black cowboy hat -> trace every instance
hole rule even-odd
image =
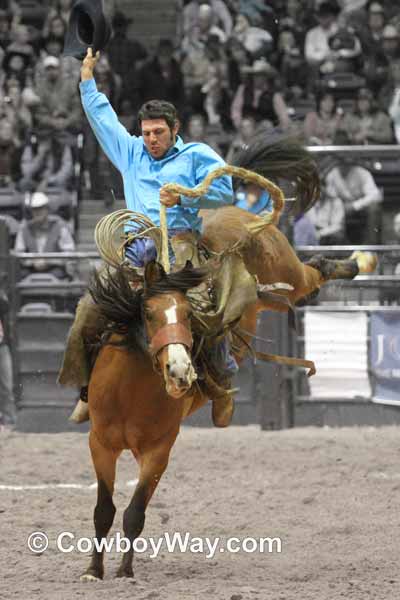
[[[111,26],[108,18],[104,13],[103,0],[75,0],[71,10],[69,22],[64,45],[63,56],[73,56],[81,61],[86,55],[88,47],[92,47],[94,53],[105,48],[109,40],[111,33]]]

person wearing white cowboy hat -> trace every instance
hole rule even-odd
[[[239,128],[243,117],[251,115],[258,121],[267,121],[275,126],[278,125],[284,130],[288,129],[290,125],[290,119],[285,101],[281,93],[276,89],[275,84],[278,74],[276,70],[264,59],[258,59],[250,66],[243,68],[243,73],[248,75],[247,80],[239,86],[236,93],[231,106],[231,117],[237,129]]]
[[[31,212],[32,218],[20,224],[15,241],[15,252],[41,253],[56,252],[72,252],[75,248],[75,243],[68,226],[61,218],[55,215],[50,215],[50,204],[48,196],[41,191],[33,193],[27,206]],[[46,259],[35,259],[24,263],[21,269],[21,275],[24,277],[32,273],[44,272],[54,274],[58,279],[63,279],[67,276],[63,262],[56,263],[46,261]]]

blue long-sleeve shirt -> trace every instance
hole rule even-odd
[[[161,160],[154,159],[147,150],[142,137],[132,136],[119,121],[106,96],[98,91],[94,78],[80,83],[81,98],[84,110],[95,135],[105,153],[122,175],[127,208],[148,216],[155,224],[159,225],[159,212],[160,208],[159,193],[162,186],[167,183],[176,183],[192,188],[200,184],[211,171],[224,165],[223,159],[207,145],[202,143],[186,143],[178,136],[175,144]],[[197,199],[181,196],[181,204],[167,209],[168,228],[179,229],[201,230],[201,219],[198,215],[199,209],[214,208],[233,203],[232,181],[230,177],[225,176],[213,181],[206,195]]]

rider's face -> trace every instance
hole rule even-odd
[[[177,121],[174,127],[170,129],[165,119],[149,119],[142,120],[141,126],[143,139],[146,147],[152,157],[156,159],[161,159],[175,143],[177,134],[179,129],[179,124]]]

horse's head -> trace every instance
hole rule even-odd
[[[174,398],[178,398],[184,395],[190,388],[197,377],[190,355],[193,343],[191,328],[192,307],[186,295],[187,290],[200,284],[207,277],[207,272],[203,269],[194,269],[189,263],[179,272],[167,274],[159,263],[153,261],[146,266],[145,273],[144,300],[143,306],[145,327],[150,344],[150,351],[154,361],[160,369],[164,377],[167,393]]]

